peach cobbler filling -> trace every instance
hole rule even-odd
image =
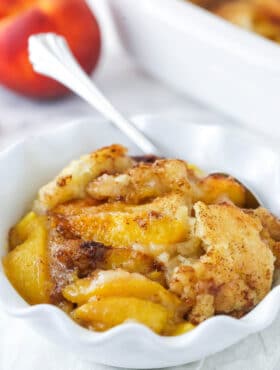
[[[258,304],[271,289],[275,269],[280,266],[280,221],[263,208],[251,209],[245,188],[232,177],[217,174],[205,176],[202,171],[182,160],[157,158],[150,156],[140,158],[128,156],[125,148],[119,145],[113,145],[84,156],[70,164],[52,181],[40,189],[32,211],[10,230],[10,250],[3,262],[7,276],[24,299],[31,304],[50,303],[61,308],[80,324],[92,330],[103,331],[127,321],[135,321],[146,325],[161,335],[177,335],[187,331],[213,315],[226,314],[240,318]]]
[[[273,41],[280,42],[280,4],[279,0],[189,0],[194,3],[229,21],[234,24],[239,26],[249,31],[252,31]]]

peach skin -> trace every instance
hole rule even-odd
[[[41,76],[34,72],[28,58],[28,50],[27,52],[28,39],[31,35],[44,32],[54,32],[63,36],[66,38],[73,53],[84,70],[89,74],[93,71],[99,58],[101,45],[101,38],[98,24],[94,16],[84,0],[1,0],[0,5],[0,83],[13,90],[21,94],[37,98],[54,98],[67,94],[68,90],[57,82],[51,79]]]

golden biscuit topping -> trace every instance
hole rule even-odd
[[[280,221],[263,208],[246,209],[246,189],[233,178],[220,174],[206,175],[194,166],[182,160],[151,157],[136,158],[127,156],[125,147],[113,145],[82,157],[69,165],[52,181],[40,189],[34,208],[10,233],[10,252],[4,258],[4,267],[9,279],[22,296],[31,304],[50,302],[65,310],[76,322],[90,329],[102,331],[129,320],[135,320],[148,326],[159,334],[166,335],[182,334],[209,317],[222,313],[240,317],[252,309],[270,291],[275,270],[280,264]]]

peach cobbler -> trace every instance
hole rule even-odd
[[[113,145],[101,149],[72,162],[52,181],[40,189],[31,211],[9,232],[9,252],[3,259],[4,268],[10,281],[25,300],[31,304],[50,303],[61,308],[83,327],[98,331],[103,331],[127,321],[141,322],[161,335],[177,335],[185,332],[213,315],[226,314],[239,318],[248,312],[260,302],[271,289],[275,270],[280,266],[280,221],[261,206],[253,210],[248,203],[246,189],[232,177],[219,174],[206,175],[196,167],[182,160],[157,158],[153,156],[129,157],[125,148],[119,145]]]
[[[189,0],[192,2],[231,22],[241,27],[254,32],[273,41],[280,43],[280,0]]]

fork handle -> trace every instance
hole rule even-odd
[[[140,131],[116,109],[100,91],[79,65],[72,53],[64,37],[59,36],[53,33],[46,33],[44,34],[34,35],[29,38],[29,57],[35,71],[45,76],[50,77],[64,85],[81,97],[119,128],[125,134],[146,154],[153,154],[161,156],[159,149]]]

